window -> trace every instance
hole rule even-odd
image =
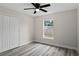
[[[43,20],[43,38],[54,39],[54,21],[51,19],[45,19],[47,20]]]

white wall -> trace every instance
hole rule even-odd
[[[13,10],[8,9],[4,7],[1,7],[0,5],[0,52],[10,49],[23,45],[28,43],[32,41],[33,37],[33,18],[24,14],[17,12]]]
[[[42,16],[36,17],[35,22],[35,30],[36,28],[35,33],[35,41],[39,42],[46,43],[58,46],[63,47],[69,48],[72,49],[77,49],[77,10],[75,9],[71,10],[70,10],[62,12],[51,14]],[[55,25],[54,23],[55,27],[54,25],[55,29],[55,39],[53,40],[47,39],[43,39],[42,33],[43,29],[42,31],[43,27],[43,21],[42,23],[43,19],[47,19],[45,18],[54,18],[55,22],[54,20]]]
[[[78,48],[77,49],[79,54],[79,6],[77,12],[78,10],[77,15],[78,15],[77,19],[78,17],[77,26],[77,32],[78,30],[77,35],[77,40],[78,38],[77,42],[77,46]]]

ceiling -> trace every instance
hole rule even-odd
[[[39,16],[48,14],[52,13],[59,12],[72,9],[77,8],[79,5],[78,3],[50,3],[51,6],[50,7],[42,8],[48,11],[47,13],[40,11],[39,11],[35,14],[33,14],[34,10],[33,9],[31,10],[24,10],[24,8],[33,8],[34,6],[30,3],[0,3],[0,6],[3,6],[10,9],[15,10],[19,12],[27,14],[33,16]],[[40,3],[42,5],[47,4],[49,3]]]

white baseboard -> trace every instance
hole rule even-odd
[[[24,45],[31,43],[33,41],[30,41],[26,43],[21,45],[17,46],[18,47]],[[9,48],[11,49],[4,49],[0,51],[0,53],[8,50],[13,49],[13,48]],[[16,48],[15,46],[14,49],[15,48]]]
[[[54,44],[53,45],[61,47],[70,49],[77,50],[77,48],[75,47],[68,46],[66,45]]]
[[[66,48],[76,50],[77,52],[77,48],[75,47],[71,47],[66,45],[54,44],[44,42],[36,41],[38,40],[34,41],[37,42],[48,44],[55,46]]]

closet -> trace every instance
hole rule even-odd
[[[18,19],[14,16],[5,16],[7,15],[3,16],[5,15],[0,15],[0,52],[5,51],[9,49],[11,49],[19,46],[19,40],[20,42],[19,35],[19,24]]]

